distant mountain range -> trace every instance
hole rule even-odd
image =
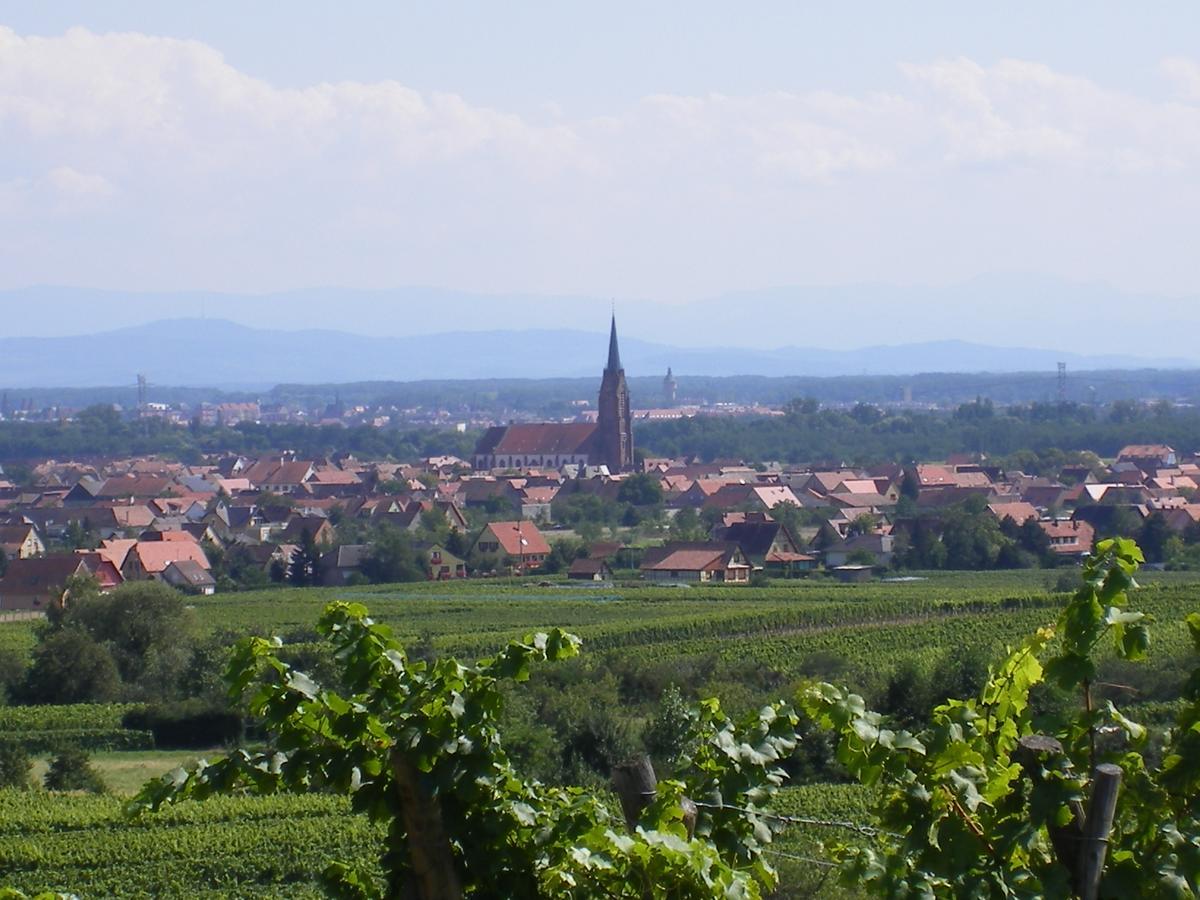
[[[494,378],[598,377],[606,358],[607,334],[567,329],[454,331],[403,338],[372,337],[340,331],[255,329],[221,319],[172,319],[87,335],[0,339],[0,388],[130,386],[141,371],[155,384],[256,390],[282,383],[307,384],[354,382]],[[753,375],[774,376],[899,375],[926,372],[988,372],[1053,371],[1060,360],[1071,370],[1197,367],[1196,360],[1125,355],[1082,355],[1041,349],[1011,348],[949,340],[838,350],[791,347],[769,350],[728,347],[682,347],[621,336],[622,363],[631,376],[664,374],[669,366],[679,375]]]
[[[782,371],[794,372],[793,350],[770,351],[780,347],[819,347],[833,350],[965,340],[990,346],[1045,348],[1074,365],[1067,353],[1121,358],[1142,357],[1165,366],[1198,359],[1194,336],[1200,329],[1200,296],[1180,297],[1123,291],[1104,284],[1079,283],[1047,276],[1001,273],[947,285],[850,284],[777,286],[721,293],[687,302],[616,298],[616,313],[622,337],[675,348],[749,348],[767,354],[747,364],[738,359],[737,371],[780,371],[771,356],[782,356],[787,363]],[[610,298],[525,292],[496,293],[417,286],[384,289],[312,288],[261,294],[202,291],[132,291],[53,286],[0,290],[0,336],[89,334],[164,320],[205,317],[268,330],[333,330],[405,341],[444,333],[563,329],[591,333],[607,329]],[[929,367],[953,368],[1044,367],[1045,355],[1030,362],[974,357],[970,350],[943,360],[889,362],[885,353],[871,349],[867,363],[842,362],[814,351],[807,371],[819,372],[828,364],[842,371]],[[712,355],[701,351],[702,371]],[[657,368],[664,359],[647,360]]]

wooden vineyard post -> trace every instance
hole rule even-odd
[[[657,779],[650,757],[640,754],[614,767],[611,778],[614,789],[618,796],[629,831],[636,829],[641,813],[657,794]],[[683,819],[690,840],[693,835],[699,811],[693,801],[686,797],[681,800]]]
[[[1122,771],[1117,765],[1101,764],[1094,771],[1092,793],[1079,852],[1079,886],[1082,900],[1097,900],[1108,848],[1108,843],[1114,819],[1118,794],[1122,778]]]
[[[1069,870],[1074,891],[1083,900],[1096,900],[1102,878],[1123,770],[1113,764],[1100,764],[1094,770],[1090,801],[1087,810],[1078,801],[1071,804],[1073,820],[1068,826],[1048,829],[1059,862]],[[1043,735],[1028,735],[1021,738],[1014,757],[1030,777],[1038,778],[1037,773],[1047,758],[1060,757],[1064,750],[1057,739]]]
[[[657,780],[652,763],[648,756],[638,755],[614,767],[611,778],[614,789],[618,795],[627,826],[631,831],[635,829],[642,810],[652,801],[656,794]]]

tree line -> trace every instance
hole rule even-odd
[[[706,416],[642,423],[634,438],[647,456],[695,456],[704,460],[729,459],[865,464],[943,459],[954,453],[975,452],[994,457],[1053,448],[1066,452],[1090,451],[1103,456],[1113,456],[1125,445],[1135,443],[1163,443],[1182,448],[1200,447],[1200,411],[1159,402],[1148,406],[1131,401],[1118,401],[1101,408],[1072,403],[1037,403],[999,408],[986,398],[959,405],[953,412],[886,409],[862,402],[850,408],[824,408],[813,398],[799,398],[788,403],[782,416],[736,418]]]
[[[349,427],[278,424],[239,423],[233,427],[201,425],[198,420],[183,428],[158,418],[126,419],[111,406],[99,405],[84,409],[71,420],[58,422],[0,422],[0,460],[11,461],[69,457],[164,455],[186,461],[197,461],[205,454],[231,453],[252,455],[287,448],[309,459],[344,451],[369,459],[415,459],[443,453],[469,457],[478,435],[433,428],[378,428],[366,425]]]

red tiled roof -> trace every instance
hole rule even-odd
[[[1094,528],[1091,524],[1081,521],[1056,521],[1052,522],[1040,522],[1039,524],[1051,540],[1051,550],[1058,553],[1078,553],[1090,550],[1095,536]]]
[[[124,497],[128,496],[150,498],[163,493],[173,485],[170,478],[151,476],[120,476],[106,479],[100,486],[94,496],[98,499]]]
[[[734,567],[749,568],[745,563],[733,563],[730,557],[732,551],[719,546],[706,549],[691,549],[687,548],[672,550],[660,558],[643,563],[642,569],[654,571],[701,571],[722,569]]]
[[[7,571],[0,584],[7,591],[18,591],[23,587],[34,588],[40,586],[52,585],[62,587],[68,577],[80,572],[81,567],[86,571],[84,560],[78,555],[71,553],[24,559],[16,559],[9,561]]]
[[[119,569],[123,567],[128,554],[138,542],[133,539],[110,539],[103,541],[98,549],[99,553],[107,558]]]
[[[531,423],[490,427],[476,446],[476,455],[572,455],[584,453],[595,432],[596,426],[591,423]]]
[[[815,561],[815,557],[806,554],[783,551],[774,551],[766,555],[765,562],[780,562],[784,563],[793,562]]]
[[[484,534],[491,533],[495,538],[504,552],[510,556],[517,556],[535,554],[548,554],[551,548],[533,523],[523,521],[491,522],[484,529]]]
[[[138,541],[130,552],[136,555],[144,571],[150,574],[161,573],[170,563],[187,559],[193,560],[205,569],[210,568],[210,564],[201,546],[193,541],[154,541],[150,542]]]
[[[992,503],[987,506],[990,512],[1001,522],[1007,517],[1011,517],[1017,524],[1021,524],[1030,519],[1038,520],[1039,516],[1036,508],[1030,503],[1020,501],[1007,503]]]
[[[1175,452],[1172,448],[1166,445],[1128,445],[1120,450],[1117,459],[1161,459]]]
[[[951,468],[943,466],[920,464],[915,467],[920,487],[930,487],[944,485],[958,485],[956,474]]]

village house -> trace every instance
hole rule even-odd
[[[286,496],[301,493],[316,474],[313,462],[308,460],[297,460],[288,456],[278,458],[261,459],[248,467],[241,473],[256,489]]]
[[[216,587],[216,582],[209,570],[193,559],[181,559],[170,562],[162,572],[159,579],[185,593],[208,595],[215,593]]]
[[[1002,522],[1007,518],[1011,518],[1013,522],[1019,525],[1031,519],[1037,521],[1040,517],[1038,511],[1034,506],[1027,502],[1018,500],[1009,502],[995,502],[988,504],[987,509],[998,522]]]
[[[1095,538],[1095,530],[1088,522],[1076,520],[1057,520],[1038,523],[1049,538],[1051,551],[1062,557],[1081,558],[1091,554]]]
[[[1176,452],[1172,447],[1165,445],[1151,444],[1153,445],[1129,445],[1122,448],[1117,455],[1115,469],[1120,470],[1120,464],[1126,464],[1138,467],[1144,471],[1153,472],[1160,468],[1177,466],[1178,460]]]
[[[137,541],[127,552],[120,570],[125,581],[156,579],[163,580],[163,573],[170,564],[184,560],[191,560],[206,570],[211,570],[211,565],[203,549],[193,541]]]
[[[442,581],[467,577],[467,567],[465,561],[451,553],[439,544],[434,544],[421,551],[429,580]]]
[[[677,542],[667,542],[663,547],[649,548],[646,552],[640,568],[643,578],[649,581],[667,582],[724,583],[748,583],[752,568],[741,549],[735,544],[724,542]]]
[[[760,511],[768,511],[782,503],[788,503],[796,506],[800,505],[798,499],[789,487],[752,484],[726,484],[707,497],[701,505],[705,508],[728,509],[748,509]]]
[[[119,569],[106,554],[97,551],[77,550],[76,554],[83,560],[91,575],[99,585],[101,593],[107,593],[124,582]]]
[[[889,566],[893,554],[894,540],[891,534],[871,534],[854,535],[825,549],[824,554],[826,568],[833,569],[852,564],[859,560],[864,564],[879,567]]]
[[[27,559],[46,554],[46,546],[36,527],[31,524],[0,525],[0,548],[8,560],[19,559]]]
[[[371,546],[366,544],[344,544],[322,554],[320,564],[320,581],[323,586],[343,586],[350,583],[362,574],[362,563],[371,551]]]
[[[582,558],[573,561],[568,569],[567,576],[569,580],[579,580],[599,582],[610,581],[613,577],[612,570],[604,559]]]
[[[741,514],[731,514],[725,518],[734,520],[714,528],[712,536],[714,540],[737,544],[752,564],[774,574],[785,576],[810,571],[816,563],[815,557],[802,552],[801,544],[792,531],[763,512],[749,512]]]
[[[510,566],[521,572],[527,572],[541,567],[550,552],[550,548],[544,537],[533,523],[522,521],[489,522],[480,533],[474,545],[475,552],[486,555],[499,555],[506,566]]]
[[[49,556],[11,560],[0,583],[0,611],[43,611],[52,606],[61,605],[69,601],[67,584],[72,577],[87,577],[90,572],[84,560],[77,554],[58,554]]]
[[[328,518],[313,516],[304,516],[296,515],[289,520],[286,527],[278,536],[278,542],[298,544],[303,543],[303,537],[306,532],[317,545],[332,545],[336,539],[336,533],[334,527]]]

